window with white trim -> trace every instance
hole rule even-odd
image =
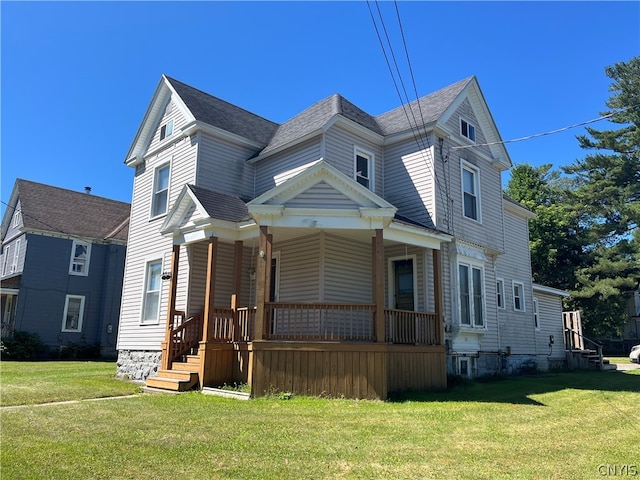
[[[475,131],[475,126],[464,119],[460,117],[460,134],[464,137],[475,143],[476,138]]]
[[[168,206],[169,183],[170,167],[169,163],[157,168],[154,173],[153,193],[151,217],[155,217],[166,214]]]
[[[369,189],[373,189],[373,161],[374,155],[357,148],[354,151],[354,179],[360,184]]]
[[[470,164],[464,162],[461,169],[462,187],[463,213],[464,217],[472,219],[479,222],[481,221],[480,212],[479,183],[479,170]]]
[[[474,327],[484,327],[484,277],[483,270],[480,266],[462,263],[458,263],[459,285],[460,323],[467,326]]]
[[[14,213],[12,226],[15,227],[19,227],[22,221],[22,215],[21,210],[16,210]]]
[[[496,297],[497,305],[499,309],[505,309],[504,286],[504,280],[500,278],[497,278],[496,283]]]
[[[533,310],[534,322],[534,326],[536,330],[540,330],[539,319],[538,303],[538,299],[534,297],[533,300]]]
[[[4,258],[3,267],[3,272],[2,270],[3,275],[7,274],[8,273],[9,265],[9,260],[10,252],[11,250],[10,245],[5,245],[3,248],[4,252],[3,253]]]
[[[524,312],[525,310],[524,288],[524,284],[521,282],[513,281],[513,301],[514,311]]]
[[[20,255],[21,239],[18,239],[17,241],[16,239],[13,255],[10,271],[12,273],[18,270],[19,256]]]
[[[62,327],[62,332],[81,332],[84,313],[84,309],[85,297],[77,295],[66,295],[66,297]]]
[[[73,240],[69,270],[69,275],[77,275],[84,276],[88,275],[91,249],[91,244],[87,242],[77,240]]]
[[[145,282],[143,304],[141,323],[146,324],[157,324],[159,320],[162,274],[162,260],[159,259],[147,262],[145,270]]]
[[[161,126],[160,133],[160,140],[163,140],[168,137],[172,135],[173,131],[173,120],[170,120],[165,124]]]

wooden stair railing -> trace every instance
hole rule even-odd
[[[174,324],[172,329],[168,355],[169,355],[169,366],[174,362],[181,361],[184,356],[192,353],[193,349],[197,349],[198,345],[202,338],[203,324],[201,312],[198,314],[185,320],[185,312],[175,312],[180,321],[176,322],[174,319]]]

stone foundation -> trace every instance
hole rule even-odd
[[[145,381],[147,377],[156,375],[161,363],[161,351],[141,351],[119,350],[118,354],[116,375],[121,378],[126,378],[137,381]]]

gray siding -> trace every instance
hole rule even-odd
[[[553,360],[561,359],[565,359],[564,342],[564,331],[562,315],[562,297],[538,291],[534,291],[534,296],[538,301],[539,325],[539,329],[536,333],[536,345],[538,350],[538,354]],[[549,348],[549,338],[552,334],[554,338],[554,344]]]
[[[162,116],[159,121],[149,145],[147,151],[152,151],[157,147],[164,143],[171,143],[181,128],[182,129],[186,124],[186,120],[174,103],[170,100]],[[165,139],[160,140],[160,135],[161,127],[171,120],[173,120],[173,134]]]
[[[324,271],[323,278],[324,284],[322,301],[333,303],[372,303],[372,292],[371,245],[357,242],[346,238],[326,234],[324,238],[323,253]]]
[[[431,146],[425,150],[419,149],[415,141],[398,143],[385,149],[385,164],[384,187],[385,199],[398,208],[398,214],[405,216],[423,224],[432,227],[436,224],[435,195],[442,188],[443,180],[434,169],[434,150]]]
[[[195,182],[197,146],[188,138],[146,159],[144,164],[136,168],[133,185],[133,196],[127,253],[127,262],[125,272],[118,339],[118,349],[145,350],[159,350],[164,337],[169,282],[163,282],[161,296],[160,319],[158,325],[140,325],[146,263],[152,258],[162,258],[164,271],[170,271],[172,240],[158,234],[165,217],[150,219],[152,195],[155,167],[171,160],[171,173],[169,189],[169,211],[185,184]],[[181,247],[180,260],[180,277],[176,303],[177,309],[186,309],[189,271],[188,257],[185,247]]]
[[[285,207],[302,208],[317,208],[321,204],[323,208],[336,209],[358,209],[359,205],[341,192],[337,191],[334,187],[324,182],[320,182],[295,197],[285,202]]]
[[[321,301],[319,286],[320,270],[320,235],[316,234],[308,237],[299,238],[294,241],[285,242],[273,245],[273,252],[280,252],[279,275],[280,279],[279,300],[283,302],[317,302]]]
[[[324,158],[327,162],[350,178],[354,178],[354,146],[374,154],[374,187],[373,191],[381,197],[384,195],[384,153],[382,147],[368,140],[358,136],[350,132],[339,126],[334,125],[326,131],[324,140],[325,144]]]
[[[279,153],[258,162],[255,166],[256,183],[254,196],[256,197],[271,189],[300,172],[300,168],[318,161],[321,157],[321,145],[320,136],[292,148],[285,153]]]
[[[247,148],[241,147],[208,135],[201,133],[198,136],[198,154],[197,177],[196,182],[198,186],[223,193],[228,193],[249,199],[253,197],[254,189],[254,167],[246,162],[255,152]]]

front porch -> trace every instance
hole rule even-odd
[[[442,308],[441,263],[439,250],[422,248],[421,262],[430,267],[428,289],[432,298],[412,301],[423,306],[431,305],[434,310],[429,312],[387,307],[384,294],[391,288],[385,267],[392,266],[393,251],[385,256],[383,229],[375,230],[371,243],[369,293],[372,303],[291,302],[271,301],[276,292],[283,296],[292,296],[270,284],[277,279],[272,269],[278,266],[273,260],[273,236],[266,227],[261,227],[259,248],[255,260],[255,307],[239,306],[247,271],[254,272],[254,265],[243,269],[243,242],[234,242],[233,278],[220,278],[218,266],[221,243],[216,236],[208,238],[206,280],[203,311],[190,317],[183,311],[176,309],[176,293],[179,275],[180,245],[174,245],[171,275],[166,336],[162,346],[162,363],[158,378],[148,378],[148,386],[178,389],[212,387],[236,383],[250,385],[253,397],[280,391],[306,395],[325,395],[334,397],[386,399],[390,392],[411,389],[440,389],[446,387],[445,351],[441,316]],[[213,307],[217,286],[230,284],[232,289],[229,307]]]

